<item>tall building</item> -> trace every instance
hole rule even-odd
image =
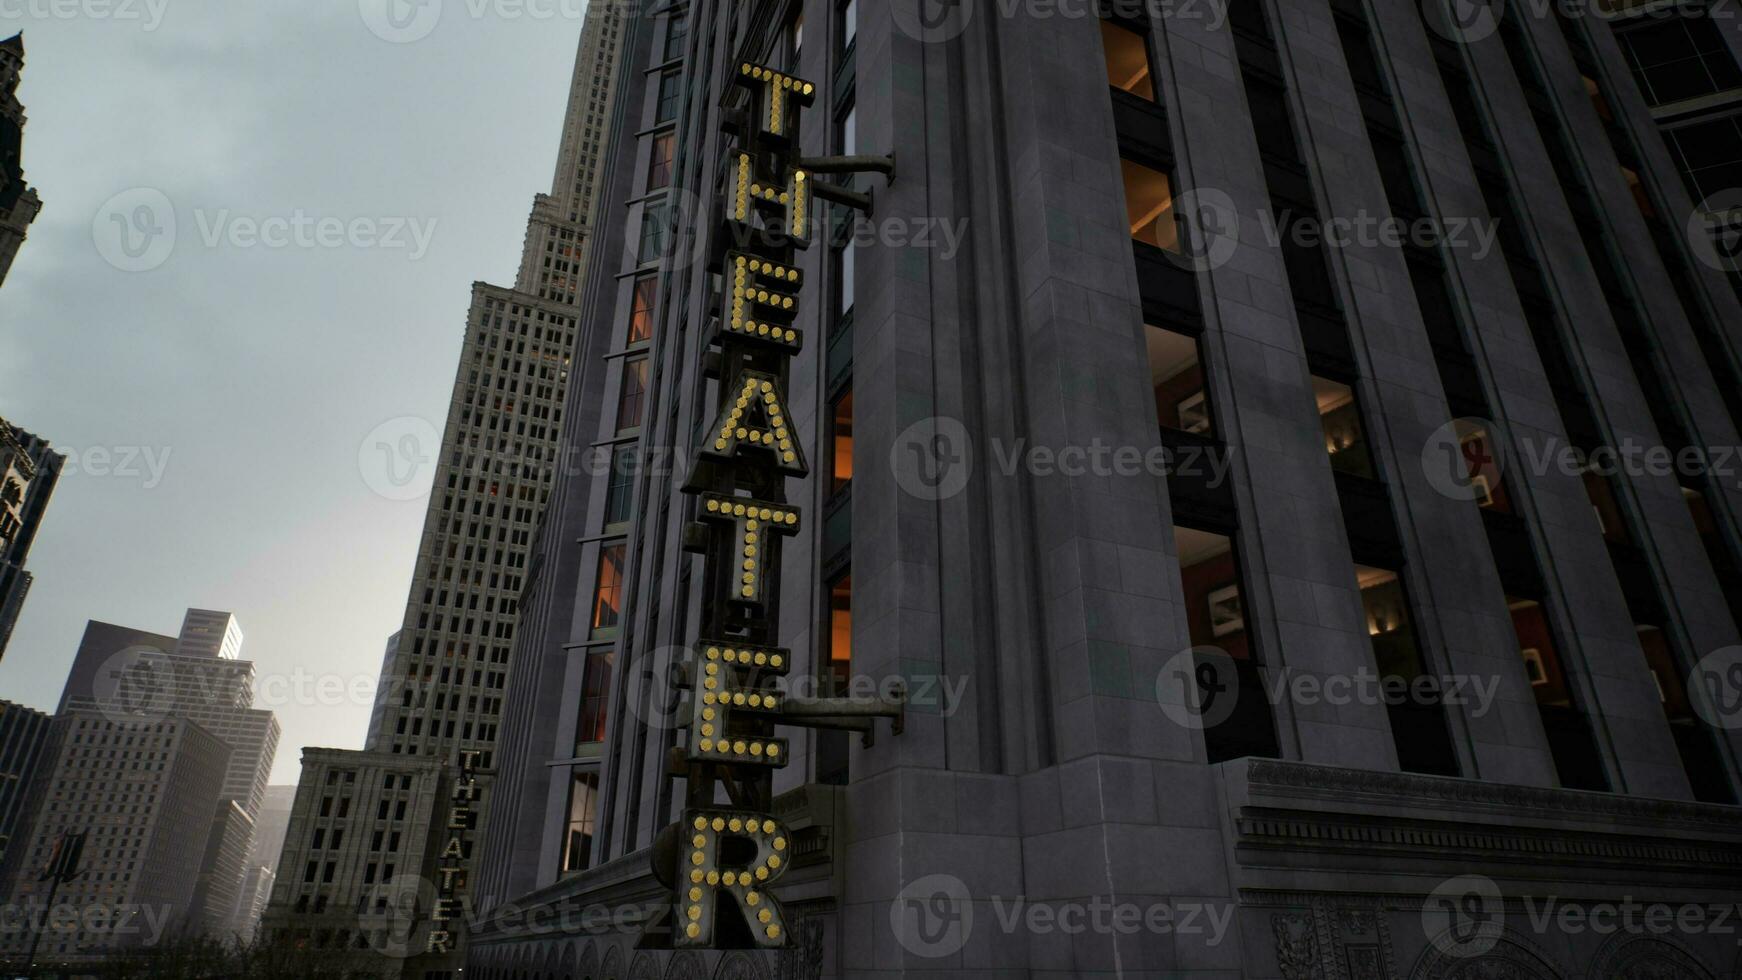
[[[244,864],[244,874],[233,916],[232,932],[245,940],[254,938],[262,915],[267,907],[293,808],[296,792],[296,786],[269,786],[265,792],[261,806],[254,822],[254,833]]]
[[[1644,135],[1653,124],[1660,132],[1667,155],[1656,160],[1677,170],[1696,208],[1690,220],[1679,214],[1667,216],[1673,231],[1708,232],[1710,247],[1696,240],[1696,256],[1727,271],[1735,288],[1742,290],[1742,182],[1742,27],[1723,3],[1700,0],[1678,4],[1651,3],[1646,0],[1606,0],[1615,37],[1650,117],[1610,111],[1604,121],[1623,131],[1624,141],[1637,141],[1639,151],[1653,157],[1660,152],[1657,142]],[[1600,76],[1620,65],[1586,58],[1579,65],[1588,76]],[[1624,72],[1605,79],[1610,86],[1627,84]]]
[[[3,282],[26,236],[28,228],[41,210],[41,201],[36,191],[25,183],[21,159],[23,130],[27,120],[24,108],[16,95],[26,55],[20,33],[0,42],[0,286]]]
[[[34,577],[25,569],[25,562],[58,479],[64,457],[52,451],[47,442],[0,419],[0,658],[4,655]]]
[[[695,1],[646,8],[630,22],[598,212],[625,214],[593,241],[563,438],[638,455],[670,447],[687,467],[561,475],[529,568],[466,976],[804,977],[999,976],[1487,977],[1732,976],[1742,967],[1726,918],[1742,861],[1738,486],[1724,453],[1741,431],[1738,297],[1659,216],[1692,214],[1688,191],[1640,121],[1650,119],[1606,26],[1568,5],[1306,0],[1089,7]],[[805,732],[806,690],[906,692],[900,732]],[[775,477],[717,489],[756,453]],[[760,608],[768,619],[716,643],[710,630]]]
[[[56,715],[57,749],[30,835],[21,839],[27,872],[15,875],[6,905],[17,912],[0,932],[0,960],[18,966],[30,947],[33,928],[43,929],[37,963],[43,965],[100,961],[114,949],[145,947],[199,926],[193,901],[212,824],[212,815],[223,786],[230,747],[188,717],[128,715],[91,708],[75,708]],[[46,866],[57,844],[68,834],[85,834],[80,876],[60,886],[49,905],[50,883],[27,871]]]
[[[422,783],[431,765],[446,766],[448,782],[477,793],[474,821],[486,820],[517,612],[533,539],[559,468],[589,465],[587,446],[562,443],[562,413],[579,326],[576,316],[583,258],[592,230],[593,174],[611,127],[610,96],[620,45],[623,4],[599,1],[586,7],[552,191],[535,199],[517,278],[512,288],[477,282],[402,627],[388,642],[364,752],[306,751],[296,807],[305,816],[315,807],[328,773],[342,771]],[[328,827],[309,817],[292,820],[265,925],[268,933],[310,949],[352,950],[379,960],[368,968],[411,977],[457,970],[463,962],[463,930],[446,930],[427,917],[417,923],[417,943],[373,945],[359,935],[355,910],[369,905],[381,888],[365,860],[338,861],[336,876],[310,880],[297,870],[326,863],[317,853],[334,847]],[[434,807],[452,802],[438,793],[424,793],[409,808],[396,805],[381,832],[427,860],[392,862],[401,874],[422,874],[463,891],[466,876],[443,875],[434,860],[449,841],[425,836],[448,829]],[[349,840],[359,849],[364,842],[357,815]],[[353,943],[332,941],[343,932]]]
[[[30,798],[30,788],[39,771],[41,762],[50,739],[51,715],[8,701],[0,701],[0,869],[4,869],[7,850],[15,829],[25,816],[26,801]],[[5,879],[0,870],[0,883]]]

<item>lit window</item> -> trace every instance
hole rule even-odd
[[[836,692],[845,694],[851,675],[852,639],[852,614],[851,575],[842,577],[833,583],[830,590],[829,623],[829,660],[827,668]]]
[[[832,493],[838,493],[850,486],[853,472],[853,396],[850,389],[834,403],[831,414]]]
[[[591,653],[587,656],[583,674],[580,709],[575,738],[575,756],[584,755],[589,747],[605,741],[609,691],[614,656],[613,652]]]
[[[637,279],[633,288],[632,312],[627,341],[628,345],[633,345],[647,342],[651,337],[657,281],[655,277],[650,276]]]
[[[623,581],[623,569],[626,557],[626,544],[616,544],[603,547],[600,554],[593,607],[592,634],[595,638],[614,636],[620,622]]]
[[[619,434],[635,431],[641,426],[648,380],[649,363],[647,357],[637,357],[625,360],[618,408],[617,427]]]
[[[1208,436],[1214,434],[1198,341],[1193,337],[1155,325],[1145,325],[1145,337],[1153,394],[1160,424],[1165,428]]]
[[[1373,478],[1375,473],[1355,393],[1350,386],[1314,375],[1312,382],[1326,447],[1334,470],[1363,478]]]
[[[1168,251],[1179,252],[1179,235],[1170,180],[1167,174],[1131,160],[1122,159],[1121,164],[1130,232],[1133,239]]]
[[[651,146],[651,153],[647,183],[647,190],[651,192],[667,187],[670,183],[672,159],[675,135],[668,132],[654,137]]]
[[[1108,79],[1110,86],[1152,102],[1156,100],[1146,38],[1135,30],[1118,23],[1102,20],[1101,28]]]

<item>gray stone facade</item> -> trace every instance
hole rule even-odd
[[[1722,393],[1736,365],[1705,357],[1707,333],[1735,342],[1742,312],[1727,283],[1652,217],[1690,210],[1608,33],[1548,16],[1448,38],[1419,4],[1310,0],[1155,5],[1147,19],[1104,23],[1077,6],[696,2],[644,12],[630,24],[600,213],[565,424],[571,443],[626,445],[650,463],[625,490],[603,473],[559,480],[529,576],[501,751],[498,801],[484,842],[468,976],[526,977],[1571,977],[1736,975],[1740,719],[1699,692],[1739,639],[1728,578],[1742,499],[1720,473],[1625,468],[1607,482],[1539,459],[1551,446],[1735,447],[1739,422]],[[780,888],[796,943],[779,955],[638,950],[641,929],[671,896],[649,873],[650,847],[681,804],[666,758],[682,741],[671,680],[706,600],[679,485],[712,402],[707,339],[718,298],[707,260],[721,202],[728,75],[744,62],[772,65],[818,84],[802,153],[895,153],[895,178],[856,177],[875,206],[847,261],[821,231],[808,251],[789,410],[814,470],[787,495],[805,509],[806,530],[783,550],[782,642],[820,674],[851,650],[850,678],[902,682],[913,697],[902,734],[849,745],[795,729],[775,808],[797,850]],[[1331,695],[1386,669],[1398,628],[1368,590],[1388,573],[1397,587],[1422,679],[1477,686],[1479,697]],[[1307,251],[1269,228],[1281,203],[1332,222],[1426,219],[1438,232],[1420,248],[1357,235]],[[1191,339],[1212,421],[1183,435],[1156,377],[1153,328]],[[1435,449],[1455,418],[1473,417],[1503,463],[1483,482],[1447,486]],[[1184,246],[1135,244],[1145,179],[1132,163],[1164,178]],[[1327,429],[1327,385],[1347,388],[1369,465],[1354,475]],[[646,356],[649,402],[634,428],[620,426],[625,362]],[[1200,449],[1226,476],[1117,465]],[[1149,82],[1115,91],[1115,45],[1131,43]],[[672,188],[649,183],[650,156],[668,132],[677,143]],[[655,281],[651,337],[634,336],[637,281]],[[919,244],[910,231],[945,221],[964,230],[954,249]],[[1502,227],[1509,242],[1455,241],[1453,226]],[[1238,693],[1233,716],[1212,720],[1204,688]],[[1211,586],[1201,580],[1205,552],[1227,564]],[[852,393],[846,443],[835,405]]]

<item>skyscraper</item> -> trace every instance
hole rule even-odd
[[[512,288],[477,282],[402,627],[388,642],[364,752],[306,751],[297,802],[265,924],[268,933],[312,950],[328,949],[379,958],[367,968],[387,972],[456,969],[462,961],[460,932],[444,930],[428,914],[408,926],[415,941],[381,939],[389,929],[358,929],[357,912],[386,900],[384,866],[444,884],[443,900],[462,901],[473,842],[466,840],[460,874],[442,873],[446,813],[457,785],[475,794],[472,820],[486,820],[518,605],[531,547],[559,467],[588,465],[586,447],[562,442],[562,411],[580,324],[576,316],[583,258],[592,232],[593,173],[611,128],[611,90],[620,46],[622,5],[589,3],[579,43],[552,190],[535,199],[516,280]],[[420,788],[407,805],[396,803],[379,834],[362,830],[367,813],[345,818],[319,808],[326,780],[334,773]],[[333,875],[310,878],[298,870],[325,865],[339,838],[350,841]],[[385,834],[400,860],[368,860],[367,842]],[[447,773],[439,784],[430,781],[432,766]]]
[[[8,846],[21,818],[34,780],[49,742],[51,715],[8,701],[0,701],[0,869],[4,868]],[[0,870],[0,891],[4,888],[4,873]]]
[[[1404,977],[1728,976],[1739,966],[1732,939],[1703,926],[1727,915],[1742,854],[1738,493],[1725,448],[1738,445],[1742,305],[1669,220],[1693,206],[1652,132],[1608,28],[1575,5],[1325,0],[1016,5],[697,0],[647,9],[631,23],[601,205],[627,215],[593,243],[565,438],[698,461],[690,471],[563,475],[528,576],[467,976],[511,980],[550,971],[653,977],[1093,976]],[[868,741],[792,728],[805,687],[907,692],[905,723]],[[698,642],[698,629],[755,603],[769,542],[745,539],[750,516],[785,524],[771,615],[780,644]],[[810,473],[698,498],[720,455],[785,449],[801,449]],[[789,363],[738,389],[748,332]],[[723,777],[712,820],[685,811],[700,767]],[[1663,929],[1638,925],[1641,905],[1681,916]],[[625,913],[607,924],[564,915],[598,906]]]
[[[35,190],[25,183],[22,165],[22,139],[26,118],[24,108],[16,95],[26,55],[20,33],[0,42],[0,285],[2,285],[33,221],[41,209],[41,201]]]
[[[58,479],[64,457],[52,451],[46,441],[19,429],[0,417],[0,658],[4,655],[34,577],[24,568],[27,557]]]

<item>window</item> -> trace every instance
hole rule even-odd
[[[843,53],[851,49],[856,38],[857,20],[857,0],[845,0],[840,7],[841,31],[841,49]]]
[[[583,672],[580,710],[575,739],[575,755],[580,756],[590,751],[597,751],[593,747],[605,740],[610,680],[612,675],[614,652],[588,653]]]
[[[1373,479],[1375,472],[1354,390],[1348,385],[1314,375],[1312,382],[1326,447],[1334,470],[1357,477]]]
[[[1279,753],[1274,723],[1257,664],[1239,565],[1232,537],[1212,531],[1176,525],[1173,529],[1189,637],[1193,647],[1192,674],[1183,677],[1170,670],[1163,679],[1188,700],[1188,709],[1202,722],[1208,761],[1215,763],[1248,756],[1276,757]]]
[[[1704,201],[1725,190],[1742,186],[1742,116],[1730,115],[1715,119],[1704,120],[1665,130],[1663,135],[1696,203]]]
[[[1400,766],[1404,771],[1453,776],[1462,774],[1445,722],[1443,708],[1430,687],[1415,684],[1425,672],[1403,582],[1397,571],[1356,565],[1357,582],[1379,676],[1386,685],[1402,683],[1413,695],[1386,704]]]
[[[676,117],[681,88],[680,75],[674,71],[661,76],[658,88],[658,98],[654,123],[659,124],[671,121]]]
[[[609,470],[605,505],[604,527],[607,532],[622,530],[629,518],[636,463],[636,447],[632,445],[619,445],[613,449]]]
[[[1156,100],[1146,37],[1135,29],[1113,21],[1102,20],[1101,29],[1108,80],[1112,87],[1152,102]]]
[[[657,282],[656,276],[645,276],[636,280],[633,287],[632,310],[627,339],[627,345],[646,343],[651,337]]]
[[[675,138],[674,133],[666,132],[653,137],[646,190],[650,192],[666,188],[670,183],[672,157]]]
[[[615,636],[620,622],[624,564],[626,559],[626,544],[620,543],[601,547],[594,598],[591,634],[594,638],[606,638]]]
[[[833,250],[831,261],[837,297],[836,312],[837,322],[850,316],[854,308],[856,267],[855,248],[851,240],[851,227],[849,223],[847,240]]]
[[[831,494],[837,494],[850,487],[853,471],[853,396],[850,388],[834,402],[831,411]]]
[[[1648,105],[1655,107],[1742,87],[1742,74],[1712,19],[1708,17],[1689,17],[1664,20],[1654,18],[1651,24],[1616,32]]]
[[[1207,436],[1214,436],[1212,419],[1201,361],[1199,343],[1196,338],[1160,326],[1145,324],[1145,338],[1154,398],[1160,424],[1165,428]]]
[[[623,366],[623,375],[618,404],[617,428],[620,435],[638,430],[642,423],[648,380],[649,362],[646,356],[626,359]]]
[[[1168,251],[1179,252],[1179,232],[1173,205],[1171,181],[1167,174],[1132,160],[1120,159],[1125,192],[1130,232],[1133,239]]]
[[[837,696],[845,695],[851,676],[852,642],[852,588],[850,575],[844,575],[830,585],[828,647],[829,659],[827,670]]]
[[[1590,725],[1577,704],[1544,607],[1535,599],[1508,597],[1508,605],[1526,675],[1529,679],[1561,785],[1570,789],[1607,790],[1609,784]]]
[[[682,57],[688,30],[688,9],[675,10],[669,15],[664,46],[664,59],[668,61],[675,60]]]
[[[596,769],[572,769],[567,822],[564,846],[563,871],[570,872],[585,870],[590,865],[591,848],[596,822],[598,775]]]
[[[787,67],[791,73],[798,73],[803,46],[804,16],[801,8],[793,17],[786,31]]]
[[[663,255],[665,245],[666,223],[666,206],[662,203],[651,203],[644,207],[638,259],[642,264],[658,261]]]

